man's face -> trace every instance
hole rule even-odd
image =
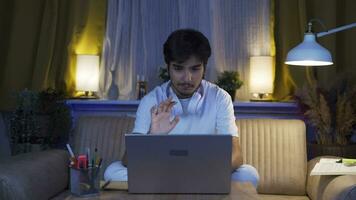
[[[187,98],[191,97],[198,88],[199,87],[203,77],[204,73],[204,69],[203,62],[198,59],[194,56],[191,56],[190,58],[185,61],[181,63],[176,62],[172,61],[169,66],[169,72],[171,83],[172,83],[172,87],[178,98]]]

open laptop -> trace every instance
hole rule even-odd
[[[231,135],[152,135],[130,134],[125,136],[128,162],[128,185],[129,193],[229,193],[231,185],[230,179],[231,177],[231,154],[232,148]]]

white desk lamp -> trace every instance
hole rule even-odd
[[[92,94],[94,93],[92,92],[97,92],[99,87],[99,56],[97,55],[77,55],[76,77],[76,90],[85,92],[85,95],[80,97],[83,98],[96,98],[96,96]]]
[[[314,34],[312,31],[312,20],[308,22],[308,31],[304,34],[304,38],[303,42],[292,49],[288,52],[285,64],[291,65],[304,66],[325,66],[333,64],[331,55],[329,51],[325,48],[318,44],[315,37],[320,37],[331,34],[351,28],[356,27],[356,23],[354,23],[347,25],[335,28],[327,31]]]
[[[250,57],[250,72],[249,85],[250,93],[252,93],[252,98],[249,100],[254,101],[271,101],[271,95],[273,92],[274,69],[273,61],[273,57],[269,56],[254,56]]]

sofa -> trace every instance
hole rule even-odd
[[[282,199],[305,200],[310,199],[314,200],[325,199],[356,199],[356,176],[309,176],[311,170],[320,158],[316,158],[307,162],[306,143],[306,130],[304,122],[299,120],[275,119],[240,119],[235,121],[239,128],[240,138],[244,163],[254,165],[260,174],[260,182],[257,190],[261,199],[271,199],[275,200]],[[0,199],[8,200],[19,199],[32,199],[37,200],[53,198],[58,200],[64,193],[68,193],[69,177],[68,162],[69,156],[66,150],[48,150],[48,151],[24,154],[0,161]],[[76,119],[75,124],[70,142],[76,154],[85,152],[86,147],[93,149],[98,148],[98,155],[103,158],[102,169],[100,174],[101,178],[105,169],[112,161],[118,160],[123,156],[125,149],[124,134],[130,133],[134,125],[134,118],[123,116],[83,116]]]
[[[6,122],[3,116],[3,114],[4,113],[0,112],[0,159],[5,157],[7,158],[11,155],[10,148],[8,132],[8,127],[6,126]]]

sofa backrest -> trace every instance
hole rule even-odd
[[[305,195],[306,178],[307,170],[306,145],[306,130],[304,122],[300,120],[264,119],[240,119],[236,121],[236,123],[239,129],[240,139],[244,163],[252,165],[257,168],[260,176],[260,180],[258,188],[258,193],[275,194],[298,195]]]
[[[97,155],[103,158],[102,167],[100,172],[100,176],[103,180],[103,174],[108,165],[114,161],[121,160],[125,150],[125,144],[124,135],[131,132],[133,130],[134,124],[135,119],[131,117],[103,116],[84,116],[78,118],[76,122],[71,143],[74,149],[76,155],[86,153],[86,148],[90,148],[93,153],[96,147],[98,150]]]
[[[306,146],[306,133],[304,121],[298,120],[264,119],[240,119],[235,121],[239,129],[240,139],[244,163],[253,165],[258,170],[260,177],[260,182],[258,188],[259,193],[274,194],[299,195],[305,195],[305,190],[307,169]],[[76,154],[80,153],[85,154],[87,146],[93,151],[97,147],[99,156],[104,158],[100,175],[103,179],[103,173],[107,166],[114,161],[121,159],[124,153],[125,148],[124,133],[130,133],[133,129],[135,119],[131,117],[105,116],[84,116],[77,119],[76,122],[71,143]]]

